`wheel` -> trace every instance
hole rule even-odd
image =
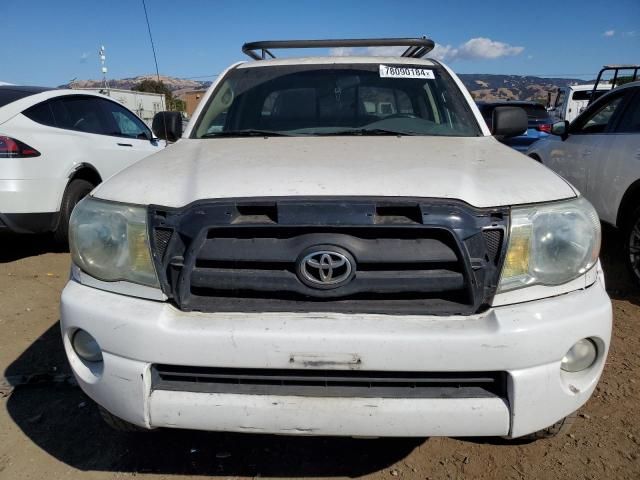
[[[58,225],[54,233],[54,241],[60,245],[68,245],[68,230],[69,220],[74,207],[80,200],[90,193],[95,186],[90,181],[79,179],[75,179],[70,182],[65,190],[61,205]]]
[[[117,417],[112,414],[101,406],[97,405],[101,416],[104,421],[108,426],[117,431],[124,432],[149,432],[150,430],[140,427]]]
[[[625,256],[625,262],[636,283],[640,283],[640,207],[638,207],[629,215],[623,220],[622,231],[623,244]]]
[[[565,417],[552,425],[541,430],[515,439],[514,440],[526,440],[532,441],[551,438],[561,434],[565,434],[569,432],[577,417],[577,412],[573,412],[573,413]]]

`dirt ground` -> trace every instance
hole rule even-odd
[[[640,478],[640,289],[632,284],[621,263],[620,250],[615,232],[607,230],[604,239],[603,259],[608,289],[614,304],[614,338],[604,375],[593,397],[583,409],[571,433],[551,440],[525,444],[512,443],[493,439],[458,439],[452,438],[364,440],[333,438],[304,438],[177,431],[162,431],[151,434],[125,435],[110,431],[101,421],[95,408],[79,389],[62,381],[69,372],[59,336],[58,319],[59,296],[68,275],[69,259],[68,253],[56,252],[46,239],[34,237],[0,237],[0,479],[100,479],[138,476],[146,478],[249,477],[299,477],[432,478],[595,479]],[[36,374],[31,384],[17,387],[10,394],[2,393],[2,375],[15,379]]]

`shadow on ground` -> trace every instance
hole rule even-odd
[[[387,468],[410,454],[425,439],[370,439],[294,437],[167,430],[145,433],[125,434],[113,431],[104,424],[92,402],[77,387],[49,382],[16,387],[7,402],[7,409],[14,422],[35,444],[60,461],[77,469],[118,472],[150,472],[162,474],[290,477],[339,476],[357,477]],[[60,338],[58,323],[52,326],[6,369],[5,376],[15,378],[35,372],[42,372],[51,378],[70,372]]]
[[[68,250],[54,242],[51,234],[27,235],[0,234],[0,264],[14,261],[29,257],[40,255],[46,253],[58,253],[68,251]]]
[[[362,440],[339,438],[284,437],[260,435],[229,434],[168,430],[144,434],[122,434],[111,430],[102,422],[96,409],[78,388],[52,382],[25,386],[16,388],[8,400],[7,409],[14,422],[36,445],[65,464],[84,470],[171,474],[290,477],[341,476],[355,477],[385,469],[404,458],[426,440],[422,439],[396,439]],[[52,326],[6,369],[5,376],[14,378],[36,372],[51,376],[69,373],[57,323]],[[617,233],[611,229],[605,229],[602,258],[610,294],[615,298],[639,302],[638,289],[624,267]],[[39,254],[38,242],[20,247],[23,253]],[[466,439],[472,443],[502,444],[495,439]]]
[[[619,231],[607,225],[603,225],[602,245],[600,258],[605,275],[605,279],[607,291],[612,299],[628,301],[636,305],[640,305],[640,285],[635,282],[627,267],[622,241]]]

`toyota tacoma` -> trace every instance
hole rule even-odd
[[[428,38],[253,42],[242,48],[253,60],[232,65],[212,84],[183,133],[179,114],[160,112],[154,122],[154,133],[174,144],[107,180],[76,206],[70,220],[71,277],[62,295],[61,329],[66,353],[81,388],[98,404],[106,421],[119,429],[177,428],[256,433],[368,437],[457,436],[546,437],[565,430],[592,393],[602,372],[610,343],[612,313],[599,262],[600,224],[593,207],[560,176],[493,138],[520,135],[528,126],[522,109],[507,106],[494,109],[491,132],[462,83],[446,65],[424,57],[435,45]],[[379,46],[403,48],[397,56],[275,57],[273,49],[346,47],[355,50]]]

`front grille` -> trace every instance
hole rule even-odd
[[[217,292],[252,292],[256,295],[267,294],[274,298],[289,296],[320,299],[352,296],[360,294],[407,294],[458,291],[464,290],[465,284],[463,269],[456,252],[453,238],[448,234],[430,230],[403,232],[385,230],[378,227],[341,228],[293,227],[262,227],[238,229],[211,229],[195,258],[195,267],[191,273],[191,295],[213,295]],[[356,260],[357,272],[352,281],[340,288],[323,290],[311,287],[302,282],[296,272],[299,255],[317,245],[337,246],[350,252]]]
[[[506,212],[499,210],[477,210],[459,202],[416,199],[359,199],[350,200],[290,199],[208,201],[180,209],[152,207],[150,213],[153,252],[163,289],[181,310],[189,311],[327,311],[357,313],[470,314],[486,305],[495,292],[503,252]],[[350,276],[336,286],[321,284],[318,279],[329,271],[316,268],[320,257],[304,260],[316,251],[327,252],[346,258],[351,270]],[[306,261],[315,279],[310,280],[301,271]]]
[[[345,370],[254,369],[176,366],[168,365],[153,365],[152,370],[152,390],[182,391],[208,393],[265,395],[337,397],[416,398],[478,398],[495,397],[506,398],[506,374],[502,372],[396,372]]]

